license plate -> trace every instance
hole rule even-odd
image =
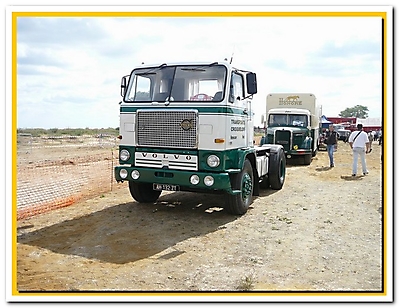
[[[180,189],[181,188],[177,185],[163,184],[158,184],[154,183],[153,186],[153,190],[162,191],[162,190],[169,191],[179,191]]]

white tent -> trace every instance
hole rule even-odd
[[[363,127],[375,127],[382,126],[382,123],[381,118],[367,118],[365,119],[357,118],[356,124],[363,124]]]

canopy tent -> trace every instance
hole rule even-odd
[[[327,119],[325,115],[322,115],[321,120],[321,128],[324,129],[322,128],[328,129],[329,125],[333,123],[334,122],[332,122]]]

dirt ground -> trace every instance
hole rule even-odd
[[[352,154],[349,145],[340,141],[335,157],[336,166],[330,169],[326,151],[320,151],[308,167],[291,161],[287,168],[286,183],[281,191],[265,190],[254,201],[248,212],[242,216],[233,216],[223,210],[223,200],[220,196],[180,192],[163,194],[155,204],[139,204],[131,198],[126,183],[119,184],[112,192],[56,210],[17,222],[17,260],[16,289],[21,294],[42,291],[103,292],[128,291],[134,295],[141,291],[193,292],[202,291],[225,292],[229,291],[286,292],[322,291],[353,292],[371,292],[378,295],[384,288],[382,242],[383,222],[381,146],[374,142],[372,153],[367,155],[369,175],[351,177]]]

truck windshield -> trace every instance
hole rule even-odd
[[[124,99],[128,102],[150,102],[154,101],[161,102],[169,101],[188,102],[195,102],[199,101],[210,102],[221,102],[224,98],[227,71],[225,66],[213,63],[208,65],[169,66],[163,65],[158,67],[137,69],[132,72],[128,88]]]
[[[307,127],[308,125],[308,119],[306,115],[286,114],[271,114],[269,117],[269,126],[294,126]]]

